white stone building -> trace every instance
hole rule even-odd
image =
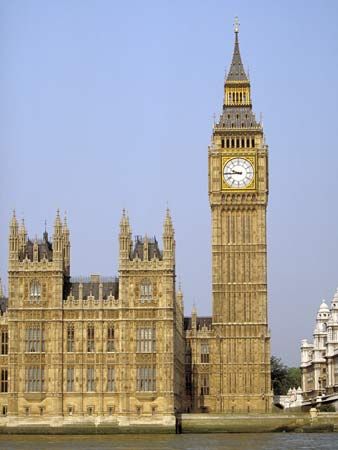
[[[324,300],[321,304],[317,314],[315,327],[313,335],[313,343],[308,342],[306,339],[302,340],[301,347],[301,359],[302,387],[304,398],[304,404],[332,403],[338,400],[338,288],[329,307]]]

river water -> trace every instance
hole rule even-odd
[[[106,450],[110,449],[119,450],[232,450],[338,450],[338,434],[334,433],[322,434],[312,433],[308,434],[304,433],[264,433],[262,434],[193,434],[171,435],[120,435],[98,436],[8,436],[0,435],[0,450]]]

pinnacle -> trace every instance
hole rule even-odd
[[[238,28],[235,28],[235,41],[233,55],[231,65],[227,76],[226,81],[236,81],[247,82],[249,81],[247,76],[245,72],[241,57],[240,52],[238,37]]]

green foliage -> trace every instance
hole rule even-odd
[[[280,358],[273,356],[271,358],[271,376],[272,388],[275,395],[286,395],[290,388],[297,387],[301,385],[301,373],[299,368],[293,367],[290,368],[285,365]]]
[[[319,407],[319,411],[322,412],[336,412],[335,407],[331,404],[321,404]]]

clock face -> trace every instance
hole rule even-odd
[[[254,169],[252,164],[249,160],[242,158],[233,158],[228,161],[224,166],[223,175],[225,183],[230,187],[239,189],[247,187],[252,181],[254,177]]]

